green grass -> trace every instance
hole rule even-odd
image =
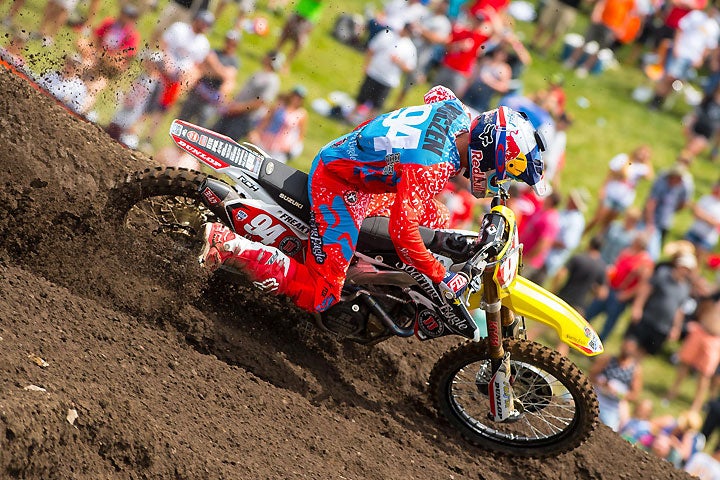
[[[530,93],[545,87],[549,78],[556,72],[564,72],[566,80],[567,107],[575,122],[569,131],[566,164],[561,177],[561,191],[580,186],[596,193],[605,176],[609,159],[620,152],[628,152],[644,142],[652,146],[654,167],[659,170],[672,164],[684,143],[680,119],[690,109],[679,100],[669,112],[651,112],[630,98],[633,88],[649,83],[637,68],[626,66],[581,80],[562,68],[558,58],[559,47],[547,58],[535,57],[523,76],[525,92]],[[363,54],[335,41],[329,34],[335,19],[343,12],[363,12],[367,3],[359,0],[347,0],[343,2],[329,2],[319,24],[313,31],[310,43],[282,76],[282,86],[285,91],[300,82],[308,89],[308,100],[325,96],[332,91],[339,90],[355,95],[362,77]],[[258,14],[266,16],[270,22],[270,35],[263,37],[245,34],[239,48],[241,63],[239,85],[259,68],[260,60],[265,52],[273,48],[282,21],[262,9],[266,2],[260,1]],[[304,153],[293,164],[306,171],[316,151],[330,140],[346,132],[348,127],[338,122],[324,118],[311,111]],[[674,367],[663,358],[645,359],[645,393],[655,400],[664,393],[674,377]],[[29,51],[36,57],[33,69],[40,70],[59,63],[64,52],[72,49],[74,32],[65,28],[52,49],[42,48],[37,40],[30,42]],[[717,167],[702,157],[695,161],[692,170],[695,175],[697,193],[705,193],[718,176]],[[20,21],[30,32],[38,25],[41,12],[46,2],[39,0],[28,0]],[[219,19],[210,35],[212,47],[220,45],[225,31],[230,27],[235,6],[231,2],[224,17]],[[153,146],[157,149],[171,144],[167,132],[174,114],[172,110],[154,130]],[[665,409],[656,401],[658,412],[677,411],[687,406],[693,395],[694,383],[687,380],[678,400]],[[116,93],[110,89],[103,97],[98,108],[101,124],[110,118],[116,106]],[[156,14],[150,13],[141,18],[139,25],[144,39],[149,37]],[[691,220],[689,212],[679,214],[672,236],[679,237]],[[625,324],[621,322],[606,347],[608,352],[616,353]],[[426,86],[418,86],[407,97],[407,104],[421,103]],[[515,26],[522,38],[530,38],[535,25],[519,23]],[[641,205],[649,188],[649,182],[640,184],[636,204]],[[104,2],[100,16],[115,15],[114,2]],[[129,71],[118,87],[128,83],[138,70],[137,65]],[[590,364],[588,359],[572,354],[574,360],[587,370]],[[582,17],[574,30],[582,33],[588,20]],[[580,97],[589,100],[589,108],[582,108],[577,104]],[[0,8],[0,14],[4,14],[9,7],[6,1]],[[6,44],[8,39],[0,39],[0,43]],[[555,339],[547,339],[552,346]],[[167,2],[161,1],[160,10]],[[596,207],[592,203],[589,213]]]

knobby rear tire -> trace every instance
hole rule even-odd
[[[140,201],[157,196],[176,196],[190,198],[200,201],[199,187],[208,176],[200,172],[186,168],[166,167],[155,167],[127,175],[119,181],[110,193],[108,201],[109,212],[117,221],[122,222],[129,211]]]
[[[598,412],[597,398],[589,380],[570,360],[550,348],[525,340],[507,339],[504,343],[505,350],[510,352],[515,378],[514,390],[520,400],[527,399],[525,418],[513,424],[498,424],[484,416],[489,412],[487,390],[478,379],[489,372],[489,356],[487,343],[484,339],[477,343],[465,343],[444,354],[431,371],[429,383],[430,393],[438,412],[472,444],[489,450],[527,457],[542,457],[570,451],[584,443],[597,426]],[[547,426],[540,417],[547,413],[549,420],[558,424],[557,431],[552,430],[547,435],[539,433]],[[532,426],[525,427],[522,422],[530,424],[533,419],[540,419],[538,431]],[[531,377],[530,383],[521,385],[520,374]],[[565,418],[569,411],[573,412],[571,417]],[[477,416],[472,414],[472,410],[478,410]],[[575,409],[567,408],[572,404]]]

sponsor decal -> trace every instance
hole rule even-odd
[[[489,145],[493,142],[493,134],[495,128],[493,124],[487,123],[483,131],[478,138],[480,140],[483,147],[487,147]]]
[[[209,204],[214,205],[221,203],[221,199],[209,188],[206,188],[202,193],[202,194],[205,198]]]
[[[288,236],[282,239],[278,247],[280,251],[288,256],[292,257],[296,255],[300,251],[301,247],[301,243],[299,239],[295,237]]]
[[[207,145],[208,137],[205,135],[201,135],[198,144],[199,142],[199,145],[204,147]]]
[[[392,153],[385,156],[386,165],[383,169],[382,174],[385,175],[393,175],[395,170],[395,164],[399,163],[400,157],[400,153]]]
[[[260,290],[266,293],[277,291],[279,287],[279,283],[277,279],[273,278],[269,278],[262,281],[257,281],[253,282],[253,285]]]
[[[483,172],[481,167],[483,158],[483,152],[474,150],[471,153],[471,192],[485,192],[487,188],[487,174]]]
[[[176,144],[181,148],[197,158],[210,166],[215,169],[221,169],[226,167],[229,165],[188,143],[178,137],[174,137]]]
[[[335,303],[335,296],[333,295],[328,295],[316,308],[317,312],[322,312],[326,310]]]
[[[270,161],[269,163],[268,161],[265,167],[265,171],[266,175],[270,175],[273,173],[274,169],[274,163]]]
[[[443,155],[444,146],[448,138],[448,130],[450,126],[459,116],[464,115],[463,110],[454,102],[446,102],[436,110],[429,123],[423,140],[422,149],[439,156]]]
[[[280,194],[279,192],[279,198],[292,205],[299,209],[303,209],[304,205],[298,201],[281,192]]]
[[[187,139],[193,142],[198,142],[200,135],[199,137],[199,133],[193,130],[189,130],[186,135]]]
[[[243,210],[239,209],[238,209],[235,214],[235,218],[239,221],[243,221],[244,220],[248,217],[248,213]]]
[[[499,347],[501,343],[500,338],[500,321],[498,320],[494,321],[490,320],[491,321],[487,321],[488,337],[489,342],[491,347]]]
[[[240,175],[239,178],[242,184],[249,189],[255,192],[259,191],[259,186],[253,182],[252,182],[243,175]]]
[[[447,284],[455,293],[463,289],[467,284],[467,280],[465,276],[461,274],[458,274],[453,277]]]
[[[347,191],[344,196],[344,200],[347,205],[353,205],[357,203],[358,197],[357,191]]]
[[[279,215],[280,220],[284,221],[287,224],[306,235],[310,233],[310,228],[304,223],[298,220],[285,212],[281,212]]]
[[[418,283],[425,293],[436,305],[439,309],[445,322],[452,327],[462,330],[466,330],[470,327],[467,322],[456,315],[451,305],[444,301],[428,277],[409,265],[400,262],[394,266],[400,270],[404,271],[408,274]]]
[[[440,337],[444,334],[445,330],[444,324],[437,317],[435,312],[430,309],[423,309],[418,316],[418,325],[420,329],[427,337],[434,338]]]
[[[323,249],[323,242],[322,238],[319,233],[315,219],[315,215],[314,212],[311,212],[311,229],[309,237],[311,252],[315,260],[319,264],[323,264],[327,256]]]

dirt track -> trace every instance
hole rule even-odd
[[[305,317],[283,300],[259,298],[253,290],[235,286],[231,295],[220,280],[174,258],[170,246],[152,238],[134,238],[104,220],[105,193],[119,174],[149,167],[153,161],[116,145],[99,128],[76,119],[16,77],[0,68],[0,132],[2,183],[0,195],[0,478],[47,479],[156,478],[189,479],[324,478],[369,479],[502,479],[506,478],[591,479],[663,479],[690,478],[662,461],[633,448],[603,426],[588,443],[571,454],[544,460],[506,458],[471,447],[436,417],[425,396],[425,382],[433,362],[455,339],[422,344],[414,339],[389,341],[371,348],[344,344],[306,327]],[[43,368],[27,356],[33,354],[48,362]],[[72,425],[66,418],[70,409],[78,413]],[[26,390],[32,384],[47,391]]]

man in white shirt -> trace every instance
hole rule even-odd
[[[417,62],[417,50],[410,37],[410,27],[407,23],[398,33],[389,30],[378,33],[372,40],[368,46],[365,62],[365,78],[358,94],[356,110],[353,115],[357,121],[374,116],[376,112],[381,110],[391,90],[400,84],[402,74],[410,72],[415,69]]]
[[[663,104],[665,99],[670,92],[673,84],[677,80],[685,80],[692,68],[697,68],[701,67],[708,53],[718,47],[718,37],[720,37],[720,27],[716,19],[719,12],[717,7],[711,2],[706,10],[693,10],[681,19],[672,44],[671,50],[665,63],[665,69],[663,77],[656,84],[654,97],[649,104],[649,109],[659,109]]]

